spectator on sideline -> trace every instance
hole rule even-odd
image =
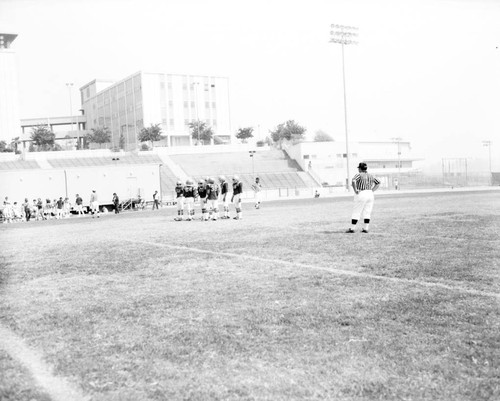
[[[154,210],[156,206],[157,211],[159,208],[159,200],[158,191],[155,190],[154,194],[153,195],[153,210]]]
[[[55,202],[56,204],[56,219],[62,219],[64,216],[64,202],[62,197],[61,197]]]
[[[26,221],[29,221],[31,217],[31,207],[27,197],[26,199],[25,197],[24,204],[23,202],[22,206],[24,210],[24,217]]]
[[[94,218],[96,214],[98,219],[99,217],[99,207],[98,196],[96,192],[96,190],[92,190],[92,192],[90,196],[90,207],[92,215],[92,218]]]
[[[115,193],[113,193],[113,196],[112,201],[114,206],[115,214],[118,214],[119,212],[119,198],[117,194]]]
[[[83,201],[79,194],[76,194],[75,205],[75,211],[76,211],[78,215],[83,215]]]

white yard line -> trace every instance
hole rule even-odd
[[[0,348],[5,350],[12,358],[20,363],[23,367],[27,369],[41,389],[54,401],[87,401],[89,397],[84,397],[80,391],[63,378],[55,376],[48,365],[44,363],[40,355],[35,351],[29,348],[22,339],[9,329],[0,324]]]
[[[251,260],[259,262],[271,263],[289,266],[301,267],[301,268],[325,271],[334,274],[355,277],[366,278],[397,283],[399,284],[414,285],[432,288],[439,288],[451,291],[496,298],[500,300],[500,293],[489,292],[444,284],[410,279],[383,276],[331,267],[320,266],[308,264],[292,262],[281,260],[264,258],[241,253],[237,253],[214,251],[197,248],[160,243],[123,239],[122,239],[119,241],[127,241],[133,243],[140,243],[146,245],[175,249],[184,251],[208,254],[216,256],[223,256]]]

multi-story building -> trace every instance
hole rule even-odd
[[[229,85],[228,78],[222,77],[157,73],[150,73],[141,71],[117,82],[94,80],[80,88],[82,107],[86,120],[86,130],[108,127],[112,134],[112,147],[128,150],[136,149],[139,145],[137,137],[140,130],[153,124],[161,124],[162,134],[166,136],[163,146],[175,146],[190,145],[198,141],[191,139],[189,124],[194,121],[204,122],[213,130],[216,143],[231,143],[231,132],[229,106]]]
[[[17,34],[0,33],[0,141],[4,141],[8,144],[21,133],[20,127],[19,108],[18,81],[15,51],[11,47],[12,42],[16,39]]]

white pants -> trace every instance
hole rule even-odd
[[[236,208],[241,208],[241,194],[237,194],[233,196],[233,204],[234,204]]]
[[[194,198],[192,197],[186,197],[188,198],[184,198],[184,206],[188,213],[189,216],[189,214],[194,208]]]
[[[210,199],[208,200],[207,201],[207,208],[210,210],[218,210],[218,200],[216,199]]]
[[[91,205],[91,210],[94,211],[99,212],[99,202],[97,201],[92,201],[90,207]]]
[[[184,206],[184,198],[182,197],[178,197],[177,199],[176,197],[177,207],[178,211],[179,211],[183,210]]]
[[[372,210],[374,205],[374,194],[372,190],[362,190],[358,194],[354,196],[354,202],[351,219],[355,220],[366,219],[370,219]]]

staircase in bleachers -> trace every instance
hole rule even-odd
[[[162,165],[160,169],[161,175],[161,181],[162,195],[167,198],[174,196],[174,191],[177,179],[178,179],[171,170],[168,166]]]

